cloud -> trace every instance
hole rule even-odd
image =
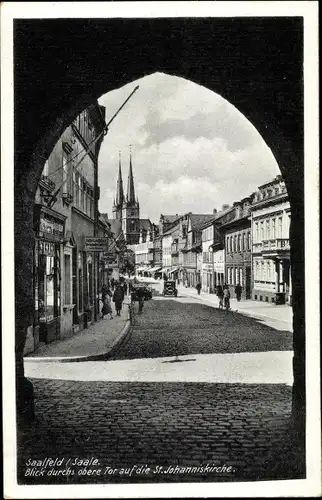
[[[101,187],[100,211],[106,211],[111,215],[118,171],[118,155],[122,152],[123,183],[126,191],[129,160],[129,144],[132,144],[133,165],[135,185],[140,204],[141,216],[148,216],[157,221],[161,212],[178,213],[191,210],[197,213],[211,213],[214,207],[220,208],[223,203],[231,203],[251,193],[260,185],[280,173],[277,164],[270,150],[256,130],[236,108],[216,94],[203,87],[184,79],[156,73],[102,96],[100,103],[106,106],[106,116],[111,117],[137,83],[141,86],[115,119],[102,144],[99,160],[99,183]]]
[[[230,151],[236,151],[248,147],[258,140],[258,134],[245,118],[240,114],[229,104],[224,101],[213,111],[203,112],[197,111],[188,118],[180,117],[176,119],[162,118],[161,113],[157,110],[151,110],[147,113],[146,120],[141,129],[145,137],[144,143],[141,142],[141,147],[148,147],[154,144],[161,144],[169,139],[177,137],[183,137],[189,141],[194,141],[199,138],[205,138],[211,140],[216,138],[225,140]]]

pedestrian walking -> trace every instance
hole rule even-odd
[[[224,306],[227,311],[230,309],[230,293],[229,289],[227,285],[225,285],[223,290],[224,298]]]
[[[235,288],[235,293],[238,303],[241,300],[242,288],[240,284],[238,283]]]
[[[219,300],[219,308],[222,309],[223,309],[223,304],[224,294],[223,289],[221,285],[218,285],[217,288],[217,296]]]
[[[117,316],[120,316],[120,313],[122,308],[122,304],[124,297],[124,292],[122,288],[119,284],[116,284],[115,290],[113,296],[113,301],[115,305],[116,313]]]
[[[199,296],[200,294],[201,288],[201,284],[199,281],[196,286],[197,292]]]
[[[139,287],[136,292],[136,295],[138,299],[139,305],[138,313],[141,314],[142,314],[143,309],[144,305],[145,297],[144,287]]]
[[[104,284],[102,288],[102,300],[101,319],[104,319],[104,316],[109,314],[110,315],[110,319],[114,319],[113,318],[111,303],[111,298],[112,294],[108,287]]]

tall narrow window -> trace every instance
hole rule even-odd
[[[278,220],[278,236],[276,237],[281,238],[282,238],[282,217],[279,217]]]
[[[43,170],[42,175],[43,173],[43,176],[47,177],[49,173],[49,165],[48,160],[46,160]]]
[[[273,218],[272,221],[272,225],[271,238],[274,239],[276,238],[275,220],[275,218]]]
[[[64,256],[64,271],[65,271],[64,275],[65,283],[64,304],[67,305],[71,304],[71,259],[70,255],[66,254]]]
[[[62,158],[63,164],[63,193],[68,193],[66,194],[72,195],[73,194],[72,187],[72,183],[71,168],[72,168],[70,159],[70,155],[64,150],[63,151],[63,160]]]

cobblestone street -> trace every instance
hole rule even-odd
[[[19,481],[29,484],[103,483],[109,482],[228,481],[280,479],[303,477],[299,459],[292,450],[292,436],[289,431],[292,386],[274,381],[274,361],[266,383],[215,383],[187,382],[184,377],[203,358],[199,355],[228,356],[232,353],[251,356],[273,356],[273,351],[287,351],[291,349],[291,333],[275,330],[251,318],[234,313],[226,313],[204,305],[193,303],[190,299],[166,300],[157,298],[145,303],[143,314],[135,317],[135,324],[129,337],[118,349],[112,361],[73,363],[62,363],[54,377],[56,363],[52,363],[52,380],[36,374],[46,369],[46,363],[33,364],[32,379],[35,391],[37,420],[19,436]],[[156,382],[141,378],[136,382],[135,370],[130,381],[122,381],[122,367],[135,360],[135,368],[145,370],[145,361],[176,355],[196,355],[195,364],[182,359],[173,365],[182,367],[181,377],[169,382],[161,379]],[[94,457],[99,463],[100,475],[79,475],[79,466],[70,467],[74,474],[37,477],[26,474],[27,464],[32,460],[42,460],[46,457],[70,459]],[[135,465],[151,469],[145,474],[120,475],[119,470],[130,468]],[[171,471],[176,467],[204,467],[191,473]],[[108,372],[119,371],[121,379],[108,379]],[[166,371],[168,364],[161,364],[158,369]],[[226,466],[223,472],[211,468]],[[69,378],[73,372],[79,374],[73,380]]]
[[[174,383],[160,384],[81,382],[34,380],[38,417],[36,425],[26,432],[20,444],[20,480],[29,484],[79,482],[138,481],[185,481],[204,480],[209,481],[282,478],[292,477],[297,471],[285,447],[289,449],[288,420],[291,409],[291,387],[278,385],[190,384]],[[224,464],[233,466],[233,472],[228,474],[158,475],[123,477],[106,475],[97,477],[72,476],[43,478],[23,477],[28,459],[41,459],[45,457],[62,457],[66,459],[74,457],[96,457],[103,468],[109,466],[114,468],[129,467],[135,464],[154,466],[199,466],[209,464]]]
[[[183,298],[165,299],[158,298],[145,303],[143,315],[136,315],[136,323],[130,340],[122,349],[118,350],[115,359],[122,359],[152,357],[192,354],[255,352],[292,350],[292,332],[280,331],[262,324],[260,321],[237,313],[224,311],[196,302],[198,299]]]

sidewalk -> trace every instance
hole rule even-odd
[[[293,309],[288,305],[281,305],[277,306],[273,304],[256,301],[250,299],[237,302],[237,299],[231,299],[230,303],[232,311],[237,311],[242,314],[258,319],[263,319],[285,323],[285,324],[292,332],[292,321]],[[206,303],[214,307],[218,307],[218,297],[214,294],[210,294],[202,291],[198,297],[197,291],[193,288],[186,288],[180,284],[178,287],[179,294],[184,296],[191,297]]]
[[[24,357],[24,362],[43,362],[54,361],[58,362],[85,361],[92,361],[100,359],[104,359],[123,341],[130,329],[129,313],[127,303],[123,303],[123,306],[120,317],[114,316],[112,320],[108,319],[100,320],[92,325],[71,337],[62,340],[58,340],[46,345],[41,346],[40,348]]]

